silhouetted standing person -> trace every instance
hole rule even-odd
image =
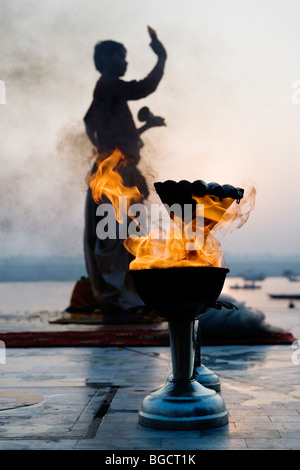
[[[164,119],[155,116],[150,122],[141,128],[137,129],[127,103],[131,100],[138,100],[147,96],[155,91],[163,75],[167,55],[163,46],[152,29],[147,28],[152,39],[150,46],[157,56],[157,63],[147,77],[139,81],[134,80],[127,82],[121,79],[127,70],[126,49],[121,43],[109,40],[96,44],[94,52],[94,63],[101,76],[96,85],[92,103],[84,119],[88,136],[98,152],[98,156],[93,168],[92,173],[97,170],[97,164],[112,154],[114,149],[120,149],[126,159],[126,165],[121,172],[126,186],[137,186],[145,200],[149,195],[146,180],[137,167],[140,157],[140,149],[142,145],[140,134],[150,127],[164,125]],[[96,214],[97,205],[93,199],[89,188],[86,201],[85,220],[84,247],[87,271],[89,276],[94,297],[106,316],[106,321],[113,321],[117,314],[139,303],[139,299],[133,288],[128,272],[129,264],[132,257],[123,245],[123,241],[119,239],[99,239],[96,234],[97,219]]]

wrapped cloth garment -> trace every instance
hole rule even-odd
[[[87,191],[85,210],[84,250],[87,272],[90,280],[92,291],[98,306],[109,313],[118,313],[139,305],[143,305],[143,303],[135,291],[131,277],[129,273],[129,265],[133,257],[126,249],[123,244],[124,239],[99,239],[96,233],[96,227],[100,219],[96,214],[98,205],[94,200],[92,196],[92,192],[89,187]],[[137,186],[144,198],[148,196],[147,182],[134,163],[130,163],[118,170],[121,174],[126,186]],[[110,155],[110,152],[103,152],[98,155],[98,162]],[[97,163],[95,163],[92,170],[93,174],[97,168]],[[117,234],[119,225],[116,220],[117,230]],[[110,203],[106,199],[104,203]]]

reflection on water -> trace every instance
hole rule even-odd
[[[225,370],[243,370],[247,369],[254,368],[259,364],[262,364],[266,359],[266,349],[257,350],[253,350],[241,351],[240,349],[235,353],[235,348],[231,348],[226,354],[223,350],[220,355],[211,357],[211,355],[207,355],[202,351],[202,360],[205,365],[210,368],[215,372]]]
[[[228,277],[225,282],[223,293],[231,296],[240,301],[244,301],[249,304],[254,308],[263,309],[261,308],[278,307],[288,307],[289,301],[285,299],[271,299],[268,294],[296,294],[300,295],[300,282],[292,282],[284,277],[271,277],[264,280],[255,282],[256,285],[261,287],[258,289],[236,289],[230,287],[237,285],[243,286],[245,282],[242,278],[232,278]],[[296,308],[298,308],[300,313],[300,300],[296,300],[293,302]]]
[[[237,301],[246,303],[246,305],[261,311],[265,314],[266,322],[270,324],[292,332],[296,338],[300,338],[300,300],[293,300],[294,308],[289,307],[290,303],[288,299],[271,299],[268,294],[300,294],[300,282],[292,282],[284,277],[269,277],[262,281],[257,281],[256,284],[261,287],[258,289],[235,289],[230,286],[243,285],[245,281],[241,278],[233,278],[227,277],[222,293],[230,296]]]

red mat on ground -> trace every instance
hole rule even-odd
[[[38,332],[25,332],[5,333],[1,334],[1,340],[4,341],[6,347],[87,347],[111,347],[115,346],[119,347],[126,346],[169,346],[169,339],[168,330],[148,329],[110,329],[112,330],[88,331],[58,331],[52,332],[48,331]],[[258,338],[247,338],[216,340],[203,338],[202,345],[212,346],[223,345],[254,345],[291,344],[295,339],[291,333],[267,333]]]

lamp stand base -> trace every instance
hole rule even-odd
[[[204,365],[199,365],[201,366],[196,366],[194,369],[194,379],[202,385],[207,388],[215,390],[216,392],[220,392],[221,390],[221,384],[218,376]]]
[[[196,430],[205,429],[222,426],[228,424],[228,413],[223,399],[216,391],[206,388],[193,379],[192,381],[182,382],[170,381],[158,390],[152,392],[144,398],[139,414],[138,422],[144,426],[158,429],[171,430]]]

